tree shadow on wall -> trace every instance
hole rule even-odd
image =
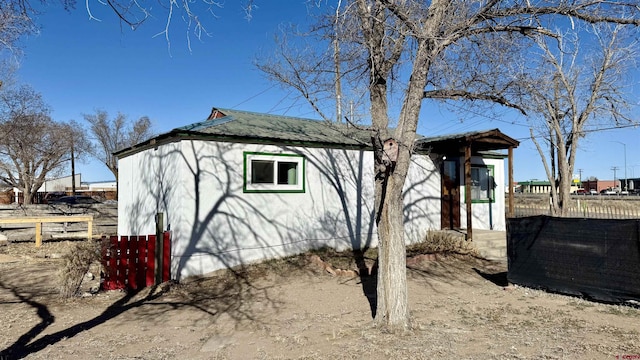
[[[169,224],[173,223],[172,231],[181,239],[187,239],[173,248],[172,272],[179,281],[183,274],[197,273],[203,264],[213,269],[227,269],[236,274],[238,283],[251,287],[251,281],[243,275],[248,264],[267,259],[281,257],[315,248],[326,246],[352,250],[355,266],[359,271],[364,294],[368,300],[374,317],[376,305],[376,287],[375,272],[370,275],[364,254],[371,245],[374,234],[373,179],[366,175],[372,171],[364,168],[366,150],[336,150],[281,147],[285,152],[303,155],[309,165],[319,172],[321,179],[307,180],[307,190],[313,214],[296,214],[296,221],[265,211],[276,203],[286,207],[291,197],[281,194],[243,194],[244,164],[238,155],[243,151],[243,144],[196,141],[183,141],[167,152],[146,152],[144,164],[150,164],[148,174],[140,179],[148,190],[140,193],[129,209],[132,229],[138,229],[144,219],[152,219],[156,212],[166,212]],[[414,221],[416,216],[428,217],[426,211],[408,211],[420,206],[434,195],[420,193],[420,185],[430,180],[432,173],[405,191],[412,194],[410,203],[405,206],[406,221]],[[167,174],[181,174],[181,180],[176,184],[176,177]],[[265,151],[274,149],[265,145]],[[182,209],[179,213],[172,209]]]
[[[208,264],[211,270],[226,269],[233,276],[224,280],[228,287],[224,289],[215,288],[213,292],[203,288],[202,293],[219,300],[214,305],[216,312],[225,311],[233,318],[254,318],[249,309],[251,302],[257,299],[277,306],[266,288],[255,285],[247,271],[249,262],[240,253],[247,248],[247,243],[258,252],[268,252],[270,245],[268,239],[259,232],[260,227],[270,227],[278,232],[293,231],[277,220],[269,219],[261,210],[242,197],[242,183],[236,179],[242,179],[242,163],[231,156],[234,144],[228,143],[184,141],[165,151],[148,151],[144,154],[142,162],[146,164],[146,173],[139,180],[142,186],[135,199],[127,207],[131,230],[138,232],[148,224],[158,212],[165,213],[166,226],[171,229],[173,238],[179,241],[172,243],[171,272],[174,280],[181,281],[184,274],[201,272],[197,265]],[[205,300],[202,296],[187,295],[188,299]]]

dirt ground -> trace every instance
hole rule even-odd
[[[58,295],[57,272],[61,265],[60,257],[72,242],[44,242],[42,249],[35,250],[32,243],[10,243],[0,247],[0,360],[19,358],[38,359],[440,359],[640,359],[640,310],[633,307],[595,303],[584,300],[506,284],[506,264],[481,260],[472,257],[440,256],[435,260],[425,257],[412,260],[407,274],[414,330],[403,334],[389,334],[372,327],[371,301],[375,301],[375,279],[370,277],[334,276],[321,269],[306,256],[255,266],[241,273],[219,272],[213,276],[179,284],[168,284],[136,293],[113,291],[65,300]],[[83,285],[89,289],[98,280]],[[329,257],[328,262],[342,260]]]

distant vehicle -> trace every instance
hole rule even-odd
[[[590,195],[598,195],[598,194],[597,190],[594,189],[590,189],[589,192]]]
[[[629,191],[624,190],[622,191],[621,191],[617,194],[620,195],[629,195]]]
[[[587,193],[588,192],[584,189],[577,189],[574,193],[574,194],[579,195],[586,195]]]
[[[50,203],[59,199],[68,195],[64,192],[49,192],[44,196],[45,203]]]
[[[604,189],[600,191],[600,194],[603,195],[614,195],[618,194],[613,190],[609,189]]]
[[[64,196],[49,202],[49,204],[65,204],[69,205],[82,204],[91,204],[100,203],[99,201],[89,196]]]

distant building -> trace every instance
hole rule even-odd
[[[117,187],[117,184],[115,180],[111,181],[106,181],[90,182],[82,183],[82,189],[85,189],[89,191],[116,191]]]
[[[586,180],[582,182],[583,188],[587,191],[594,190],[598,192],[598,193],[603,190],[620,189],[620,180],[599,180]]]
[[[75,192],[79,195],[93,196],[97,199],[108,200],[116,200],[117,184],[115,180],[109,181],[90,182],[84,183],[81,180],[81,174],[75,174]],[[53,179],[47,179],[35,194],[34,203],[46,203],[46,195],[52,193],[64,193],[67,195],[72,195],[73,189],[73,180],[72,175]],[[24,202],[22,191],[17,188],[0,190],[0,204],[4,204],[15,203],[20,204]]]
[[[532,180],[526,181],[518,182],[519,190],[518,192],[525,193],[549,193],[551,189],[550,183],[547,181]]]
[[[533,179],[535,180],[524,181],[518,182],[517,192],[525,193],[542,194],[546,194],[550,193],[551,189],[551,185],[549,181],[543,181]],[[579,181],[574,181],[570,188],[570,192],[574,192],[580,188],[580,184]]]
[[[73,177],[71,175],[67,176],[53,179],[47,179],[43,184],[38,190],[37,193],[61,192],[65,192],[67,189],[72,187]],[[79,188],[81,184],[81,174],[75,174],[75,185]]]

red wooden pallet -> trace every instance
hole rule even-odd
[[[134,289],[140,289],[145,287],[154,285],[155,281],[155,261],[156,235],[149,235],[147,236],[111,236],[109,239],[109,246],[106,246],[103,253],[104,279],[101,286],[103,290]],[[170,280],[171,241],[170,236],[170,232],[163,232],[162,266],[162,282]]]

